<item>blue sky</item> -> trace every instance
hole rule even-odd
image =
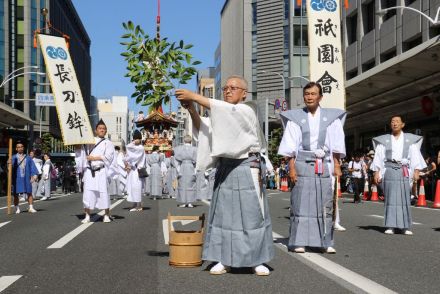
[[[121,23],[131,20],[142,27],[150,36],[154,36],[156,31],[157,0],[127,0],[123,1],[107,0],[72,0],[91,40],[92,72],[92,95],[102,98],[107,98],[118,95],[129,96],[129,108],[136,112],[140,109],[147,110],[147,108],[138,106],[130,98],[134,88],[129,79],[124,77],[126,70],[125,62],[120,54],[124,50],[124,46],[120,45],[120,36],[125,33]],[[201,69],[214,65],[214,52],[220,40],[220,12],[225,0],[161,0],[161,37],[168,37],[168,41],[178,41],[182,40],[195,46],[190,50],[195,59],[203,63],[196,67]],[[192,82],[188,84],[188,88],[192,90],[196,88],[195,77]],[[173,111],[179,102],[173,100]]]

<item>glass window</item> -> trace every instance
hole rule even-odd
[[[293,39],[294,46],[308,46],[308,35],[307,26],[305,25],[302,26],[302,36],[301,33],[301,26],[299,25],[294,25],[293,28],[293,35],[294,41]]]
[[[17,33],[21,35],[25,34],[24,33],[24,21],[22,20],[18,20],[17,23]]]
[[[284,19],[289,19],[290,14],[289,11],[289,4],[291,0],[284,0]]]
[[[19,48],[18,50],[17,48],[17,62],[20,63],[24,63],[24,50],[23,48]]]
[[[357,23],[358,19],[357,14],[355,14],[347,18],[347,22],[346,27],[347,31],[348,45],[352,44],[353,43],[357,40]]]
[[[288,26],[284,26],[283,30],[284,32],[284,49],[289,49],[289,28]]]
[[[24,0],[17,0],[17,6],[24,6]]]
[[[24,91],[24,77],[22,76],[18,77],[17,78],[17,90],[20,91]]]
[[[387,8],[394,7],[397,5],[396,0],[382,0],[381,4],[381,8],[383,9]],[[396,10],[394,9],[386,12],[386,13],[383,17],[383,21],[385,21],[394,16],[395,14],[396,16]]]
[[[363,23],[364,29],[364,33],[366,34],[371,31],[375,28],[375,4],[373,0],[372,1],[366,4],[362,5]]]
[[[294,55],[293,58],[292,62],[293,64],[293,76],[309,76],[309,59],[307,55],[303,55],[301,59],[301,56],[299,55]],[[301,72],[301,68],[302,70],[302,75]]]

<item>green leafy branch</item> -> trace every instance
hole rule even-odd
[[[150,38],[142,29],[139,25],[134,25],[132,21],[123,24],[126,33],[120,37],[125,40],[119,44],[126,46],[126,50],[121,54],[127,63],[127,72],[125,76],[130,78],[130,81],[135,84],[135,92],[130,96],[136,100],[136,103],[144,106],[149,105],[155,108],[161,106],[163,102],[166,104],[170,102],[172,91],[175,87],[172,81],[176,81],[180,84],[186,84],[196,74],[196,70],[194,66],[200,64],[200,61],[192,61],[193,57],[187,50],[191,49],[194,46],[190,44],[185,44],[182,39],[179,43],[169,43],[166,38],[159,40],[155,38]]]

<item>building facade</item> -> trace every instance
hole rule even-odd
[[[216,72],[215,67],[209,67],[207,68],[202,70],[198,70],[197,75],[197,90],[198,94],[211,99],[215,99],[216,94],[215,75]],[[208,116],[208,111],[203,107],[199,105],[197,105],[198,111],[201,116]]]
[[[2,127],[13,128],[1,132],[18,137],[23,136],[28,143],[33,143],[34,133],[39,133],[41,123],[43,132],[50,132],[57,137],[61,135],[56,112],[54,107],[36,107],[34,101],[36,92],[47,93],[52,92],[45,76],[27,73],[34,72],[45,73],[44,61],[39,47],[34,47],[34,32],[38,29],[42,29],[46,26],[45,18],[40,11],[44,8],[48,9],[48,19],[53,26],[70,36],[70,52],[81,88],[87,110],[90,110],[91,69],[90,46],[90,40],[73,5],[71,0],[0,0],[0,79],[6,83],[0,89],[0,122]],[[42,30],[43,33],[56,34],[53,30]],[[17,76],[9,80],[8,77]]]
[[[307,21],[305,7],[301,8],[297,7],[294,0],[250,0],[238,1],[226,0],[221,13],[221,85],[229,75],[241,75],[249,82],[248,93],[248,100],[254,100],[258,105],[260,122],[269,121],[270,127],[280,126],[280,122],[275,113],[273,104],[277,98],[281,102],[286,101],[288,109],[303,106],[302,92],[301,88],[308,77],[308,54]],[[266,118],[266,107],[268,114]]]
[[[103,120],[107,127],[107,137],[112,141],[114,145],[121,146],[122,140],[126,143],[131,142],[131,136],[133,124],[132,121],[134,117],[134,113],[128,111],[128,96],[114,96],[110,99],[98,99],[98,109],[99,119]]]
[[[407,6],[434,18],[440,6],[440,0],[397,0],[392,1],[370,0],[352,0],[348,10],[343,10],[343,28],[345,55],[346,87],[347,97],[346,103],[348,114],[345,126],[347,150],[371,149],[371,137],[390,131],[388,123],[392,114],[402,114],[406,122],[405,130],[424,136],[423,150],[426,155],[440,149],[440,131],[438,127],[440,118],[440,42],[440,28],[434,25],[424,16],[408,9],[393,9],[383,13],[376,13],[384,9],[397,6]]]

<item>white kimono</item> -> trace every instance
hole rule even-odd
[[[325,146],[329,151],[324,161],[329,161],[328,166],[329,171],[334,171],[334,166],[332,153],[339,153],[341,158],[344,158],[346,154],[345,141],[345,137],[341,120],[337,119],[331,123],[327,129],[325,141]],[[279,147],[278,154],[283,156],[292,157],[296,156],[300,150],[304,150],[302,144],[302,134],[300,126],[291,121],[288,121],[284,131],[283,137]],[[310,128],[310,141],[311,151],[314,151],[318,149],[318,142],[320,118],[321,116],[319,106],[313,117],[309,112],[308,115],[308,121]],[[331,173],[332,181],[334,181],[333,173]],[[331,140],[332,137],[335,140]]]
[[[145,167],[145,148],[141,145],[136,145],[133,143],[129,143],[126,147],[127,152],[126,153],[125,160],[131,168],[127,178],[127,193],[128,195],[127,200],[131,202],[140,203],[142,199],[142,195],[144,179],[139,178],[138,169]]]
[[[410,145],[408,152],[409,168],[409,175],[408,179],[412,187],[412,178],[415,169],[421,170],[426,167],[426,163],[420,151],[422,141],[421,139],[418,143]],[[386,158],[385,151],[385,146],[381,144],[376,146],[374,159],[372,163],[370,168],[374,171],[380,171],[380,178],[383,178],[386,170],[384,163]],[[403,131],[397,140],[393,135],[390,135],[390,138],[392,146],[392,159],[397,161],[401,161],[403,156],[403,151],[405,135]]]
[[[104,139],[99,145],[83,145],[75,151],[75,159],[77,171],[83,174],[84,189],[83,196],[83,204],[85,208],[90,209],[98,208],[99,209],[108,209],[111,204],[107,189],[107,171],[110,167],[113,161],[114,153],[114,145],[108,139]],[[90,151],[89,155],[102,157],[102,160],[87,162],[87,155]],[[102,139],[98,137],[95,137],[95,144],[101,141]],[[92,169],[96,169],[94,178],[92,175]]]
[[[259,132],[260,128],[257,117],[251,106],[243,104],[231,104],[221,101],[210,99],[210,119],[203,118],[197,135],[199,140],[196,170],[208,170],[217,160],[216,186],[213,193],[210,209],[202,259],[219,262],[226,266],[239,267],[253,267],[270,261],[273,257],[273,245],[271,221],[266,197],[262,197],[260,182],[260,170],[254,163],[259,159],[250,153],[260,153],[261,146]]]

